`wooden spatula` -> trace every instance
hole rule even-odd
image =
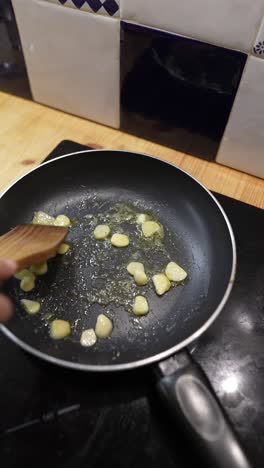
[[[25,225],[19,225],[0,237],[0,258],[12,259],[16,261],[18,265],[18,271],[33,264],[40,263],[55,255],[59,246],[63,241],[68,232],[68,228],[43,225],[23,224]]]

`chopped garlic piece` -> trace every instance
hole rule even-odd
[[[39,276],[43,275],[48,272],[48,267],[47,262],[44,262],[40,263],[33,265],[30,267],[30,271],[34,273],[35,275]]]
[[[142,224],[148,220],[148,215],[144,214],[138,214],[136,220],[136,221],[138,224]]]
[[[133,311],[135,315],[139,315],[140,316],[145,315],[149,312],[149,308],[147,300],[144,296],[136,296],[133,306]]]
[[[14,277],[17,279],[22,280],[24,277],[31,278],[32,281],[35,281],[35,275],[30,271],[26,269],[24,269],[20,271],[15,274]]]
[[[30,314],[34,314],[38,312],[40,309],[40,304],[39,302],[25,299],[22,299],[20,302],[25,311]]]
[[[137,271],[145,272],[144,271],[144,265],[142,263],[138,262],[130,262],[127,267],[127,272],[133,276],[134,276]]]
[[[26,269],[24,269],[14,275],[16,279],[17,279],[21,280],[20,285],[20,287],[24,292],[28,292],[32,290],[35,286],[35,281],[36,277],[35,274],[30,271]]]
[[[170,289],[171,285],[171,284],[166,275],[162,273],[160,274],[158,274],[154,275],[152,279],[155,287],[156,292],[158,295],[162,295]]]
[[[129,245],[129,239],[127,235],[116,233],[111,238],[111,242],[113,246],[118,247],[120,248],[125,247]]]
[[[89,347],[94,345],[96,343],[97,339],[94,329],[91,328],[91,329],[84,330],[82,333],[80,341],[81,345],[85,347]]]
[[[67,336],[71,333],[71,329],[70,324],[69,322],[64,320],[57,319],[53,321],[52,321],[50,325],[50,336],[54,339],[61,339]]]
[[[20,283],[20,287],[24,292],[28,292],[34,289],[35,285],[35,281],[28,277],[24,277],[21,281]]]
[[[70,220],[67,216],[63,215],[58,215],[55,220],[54,222],[54,226],[58,226],[69,227],[71,225],[71,221]]]
[[[68,244],[64,243],[63,243],[58,247],[57,252],[58,254],[63,255],[69,251],[70,247]]]
[[[148,279],[144,271],[143,272],[138,270],[137,270],[134,275],[134,278],[137,285],[142,286],[146,285],[148,281]]]
[[[144,270],[144,266],[142,263],[138,262],[130,262],[127,267],[127,271],[132,275],[134,276],[135,282],[138,284],[136,285],[142,286],[147,284],[148,280]]]
[[[100,314],[99,316],[98,314],[95,330],[95,334],[96,332],[97,337],[101,338],[105,338],[109,336],[111,334],[113,327],[112,321],[106,316],[104,314]]]
[[[94,231],[94,235],[95,239],[99,240],[103,240],[107,238],[109,235],[111,231],[108,225],[97,225]]]
[[[160,231],[161,231],[161,226],[157,223],[154,221],[144,221],[142,225],[142,230],[145,237],[150,237],[154,234]]]
[[[170,262],[167,266],[165,271],[166,275],[170,281],[179,282],[183,281],[187,276],[187,274],[184,269],[183,269],[175,262]]]
[[[54,225],[55,219],[55,218],[42,211],[38,211],[36,212],[35,213],[32,222],[32,224],[49,225]]]

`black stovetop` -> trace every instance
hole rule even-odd
[[[53,466],[71,468],[87,467],[92,468],[132,468],[140,466],[147,468],[193,467],[188,457],[191,450],[182,443],[180,431],[169,427],[156,399],[148,369],[114,375],[97,375],[67,370],[45,363],[25,353],[1,334],[0,339],[0,449],[1,465],[5,468]],[[229,301],[222,314],[196,345],[193,355],[204,369],[236,429],[255,467],[262,468],[264,456],[264,263],[264,220],[263,211],[221,195],[216,194],[227,214],[233,227],[238,247],[238,269],[235,285]],[[65,140],[52,153],[49,158],[88,148]]]

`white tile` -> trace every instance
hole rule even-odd
[[[251,50],[261,20],[264,7],[264,0],[184,0],[121,0],[121,17],[128,20],[203,40],[214,44],[247,51]]]
[[[35,100],[56,108],[115,127],[119,127],[119,67],[120,45],[120,23],[118,19],[108,18],[67,8],[62,8],[48,2],[40,0],[13,0],[13,4],[20,34],[32,91]]]
[[[263,58],[264,58],[264,18],[263,18],[259,31],[253,45],[252,50],[252,54],[258,57]]]
[[[254,175],[264,178],[264,94],[263,90],[264,76],[264,61],[254,57],[249,57],[246,67],[231,114],[217,157],[217,162],[221,163]]]
[[[88,11],[88,12],[102,15],[115,17],[119,17],[119,8],[120,0],[67,0],[63,1],[57,0],[44,0],[58,5],[72,8],[77,9],[81,11]]]

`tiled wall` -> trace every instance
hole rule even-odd
[[[87,3],[76,0],[61,0],[64,6],[51,3],[45,0],[12,0],[19,30],[33,96],[35,100],[59,109],[118,128],[120,124],[119,113],[119,93],[120,85],[119,80],[120,44],[120,20],[111,17],[105,10],[105,15],[89,13],[85,10],[64,7],[67,5],[72,7],[74,2],[78,4]],[[103,3],[95,0],[90,0],[90,4]]]
[[[34,99],[45,104],[133,133],[202,158],[216,161],[264,178],[264,59],[264,0],[190,0],[186,2],[178,0],[12,0],[17,20]]]

